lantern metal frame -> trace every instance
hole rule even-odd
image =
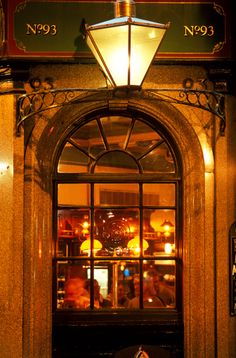
[[[116,88],[123,87],[137,89],[141,88],[149,68],[154,59],[157,52],[165,36],[167,30],[170,26],[170,22],[164,24],[142,19],[136,17],[136,8],[134,0],[117,0],[114,3],[114,18],[110,20],[91,25],[87,25],[84,18],[81,24],[80,29],[88,46],[99,64],[110,85]],[[138,66],[136,64],[142,59]],[[144,39],[142,36],[145,34]]]
[[[128,17],[120,17],[120,22],[115,18],[111,20],[97,25],[85,26],[84,30],[86,42],[91,44],[89,46],[100,65],[104,73],[111,85],[115,88],[122,86],[137,89],[141,88],[144,81],[149,68],[165,36],[166,30],[170,27],[170,23],[164,24],[156,23],[136,18]],[[93,34],[100,30],[109,32],[111,29],[119,31],[121,30],[119,29],[127,27],[127,46],[126,51],[124,51],[127,56],[127,66],[123,66],[120,63],[119,66],[115,66],[116,70],[118,68],[124,70],[124,80],[126,82],[121,84],[123,85],[118,85],[113,72],[110,67],[105,60],[103,51],[99,48]],[[152,58],[146,61],[144,74],[139,81],[139,84],[132,84],[133,72],[135,73],[131,65],[133,54],[132,56],[133,50],[132,46],[133,40],[133,34],[135,29],[139,28],[160,30],[162,33],[158,46],[155,45],[155,50],[153,53]],[[106,57],[109,58],[110,56]]]

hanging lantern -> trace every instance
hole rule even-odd
[[[114,19],[89,26],[85,26],[85,38],[88,45],[99,64],[110,83],[114,87],[118,87],[122,86],[131,87],[141,87],[147,72],[152,62],[170,24],[163,24],[141,19],[135,17],[135,6],[134,1],[121,1],[117,0],[115,4],[115,17]]]

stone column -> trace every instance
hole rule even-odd
[[[11,94],[5,94],[7,90],[12,88],[12,82],[6,82],[1,85],[0,106],[0,166],[6,167],[0,170],[0,269],[0,314],[1,318],[0,343],[1,358],[11,358],[15,357],[19,358],[23,357],[22,348],[22,324],[23,316],[22,312],[23,302],[23,166],[24,162],[23,143],[23,137],[16,137],[15,122],[15,96]]]

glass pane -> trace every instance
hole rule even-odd
[[[58,184],[58,205],[64,205],[64,206],[68,205],[75,206],[82,206],[89,205],[90,201],[90,185],[88,184]]]
[[[124,147],[131,123],[131,118],[126,117],[110,116],[112,117],[107,117],[101,118],[101,122],[103,127],[110,150],[117,149],[124,149]]]
[[[152,128],[141,121],[136,120],[129,140],[128,147],[129,152],[130,152],[137,158],[139,158],[147,152],[153,145],[158,143],[161,139],[158,133],[152,129]]]
[[[95,209],[95,220],[94,237],[102,243],[102,251],[99,252],[99,256],[100,255],[108,256],[106,255],[114,256],[112,255],[121,256],[131,254],[131,251],[128,246],[129,241],[139,235],[139,210],[133,209]]]
[[[130,299],[134,297],[134,292],[133,279],[134,275],[139,274],[139,266],[138,262],[132,261],[118,261],[112,260],[108,262],[109,280],[110,285],[108,287],[108,294],[106,298],[110,300],[112,309],[124,309],[129,308]]]
[[[147,172],[166,173],[174,173],[175,171],[175,165],[173,157],[166,143],[162,143],[162,144],[151,151],[145,156],[140,160],[144,172],[149,173]]]
[[[87,272],[88,262],[84,261],[78,262],[73,262],[68,260],[58,261],[56,268],[56,276],[57,298],[57,309],[83,309],[89,307],[90,301],[88,295],[85,289],[85,284],[87,277]]]
[[[98,161],[94,171],[97,173],[123,173],[121,174],[128,173],[138,173],[139,171],[137,164],[134,159],[124,152],[118,151],[112,151],[114,152],[109,152],[101,157]]]
[[[58,229],[57,252],[57,256],[62,257],[74,256],[78,256],[84,254],[82,250],[82,245],[84,241],[89,240],[90,236],[90,214],[89,210],[69,209],[63,210],[58,210]]]
[[[88,172],[88,168],[90,161],[89,157],[87,156],[79,150],[69,143],[67,142],[63,150],[58,163],[58,167],[57,169],[59,173],[79,173]]]
[[[143,301],[140,303],[140,273],[139,264],[133,260],[123,261],[118,261],[114,260],[108,261],[95,261],[93,275],[91,275],[91,267],[89,261],[76,261],[64,260],[58,262],[56,268],[57,308],[60,309],[92,310],[123,309],[175,308],[176,304],[175,291],[176,271],[176,265],[174,260],[166,260],[144,261],[143,268]]]
[[[143,215],[144,225],[143,223],[144,230],[143,237],[148,243],[148,248],[144,254],[157,256],[160,255],[173,255],[175,252],[175,210],[162,210],[146,209],[143,211]]]
[[[95,157],[101,152],[105,150],[105,148],[101,133],[96,120],[94,120],[89,122],[77,130],[71,137],[74,142],[86,152],[92,156]]]
[[[150,302],[146,304],[146,308],[147,307],[152,305],[152,298],[154,302],[154,300],[151,294],[153,292],[158,301],[155,298],[156,304],[162,307],[173,308],[176,306],[176,291],[175,287],[176,279],[176,262],[173,260],[156,260],[154,261],[145,261],[143,269],[143,279],[144,281],[143,286],[144,294],[144,308],[145,306],[145,301]]]
[[[106,206],[110,205],[111,206],[118,206],[139,205],[139,188],[138,184],[108,184],[94,184],[94,199],[95,205]]]
[[[143,184],[143,205],[156,206],[174,206],[175,204],[175,185],[173,184],[155,184],[149,183],[151,184]]]
[[[130,58],[131,66],[131,85],[141,84],[142,80],[146,73],[151,62],[152,61],[161,41],[165,33],[166,29],[156,28],[148,26],[144,26],[134,25],[131,28],[131,54]],[[145,53],[145,56],[142,55]]]
[[[98,29],[91,31],[95,42],[100,51],[105,62],[117,86],[124,85],[124,83],[127,83],[127,76],[128,54],[128,33],[129,25],[121,26],[120,32],[117,26],[113,27]]]
[[[87,279],[85,285],[87,291],[90,298],[90,308],[95,310],[102,309],[111,309],[112,303],[108,295],[109,291],[109,282],[110,270],[110,266],[109,262],[95,262],[94,270],[93,272],[94,276],[92,281],[91,274],[91,270],[89,267],[87,270]]]
[[[128,308],[134,309],[138,309],[142,308],[147,309],[174,308],[176,299],[175,298],[175,288],[176,268],[174,260],[160,261],[154,260],[156,261],[144,261],[143,268],[143,291],[142,300],[140,303],[140,276],[138,273],[134,274],[132,278],[133,294],[129,301]]]

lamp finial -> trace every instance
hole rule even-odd
[[[134,17],[136,16],[135,1],[133,0],[116,0],[115,5],[115,16],[116,18],[121,17]]]

